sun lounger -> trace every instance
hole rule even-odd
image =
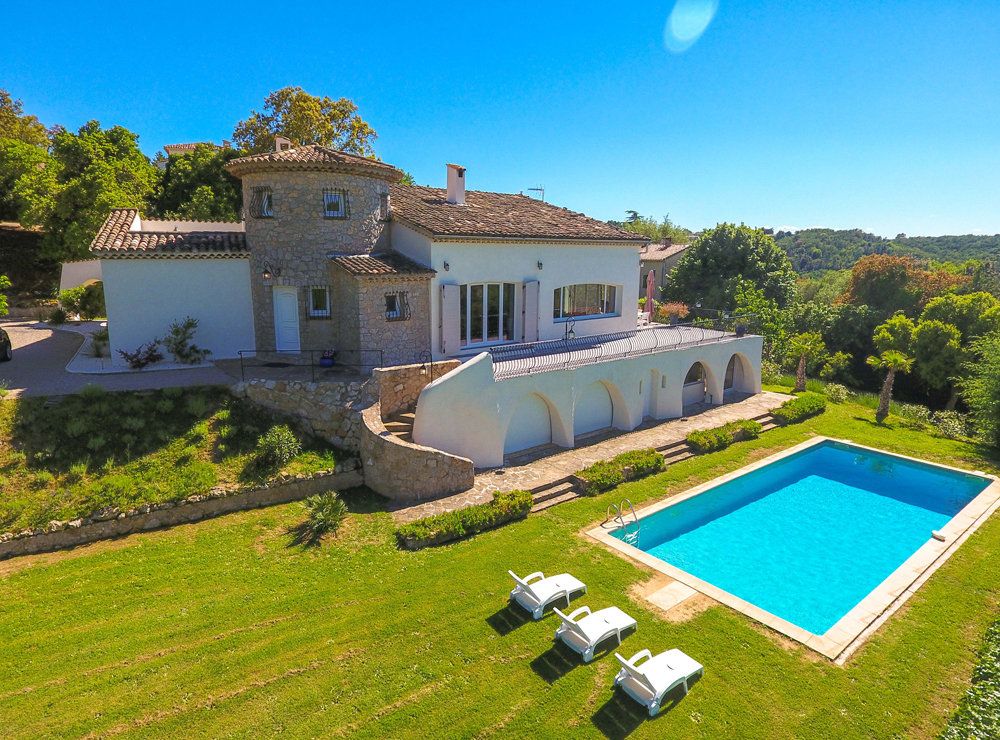
[[[627,660],[617,653],[614,654],[623,667],[615,679],[615,685],[620,686],[629,696],[647,708],[650,717],[654,717],[660,710],[660,705],[665,695],[678,686],[682,686],[685,696],[688,691],[690,679],[704,674],[704,667],[678,649],[671,649],[654,657],[649,650],[642,650]]]
[[[512,571],[507,571],[517,584],[510,594],[510,598],[530,613],[535,620],[540,619],[546,607],[555,601],[564,600],[568,606],[572,597],[586,592],[586,585],[569,574],[561,574],[546,578],[542,572],[536,572],[522,579]]]
[[[636,621],[617,607],[608,607],[593,613],[586,605],[567,615],[557,608],[553,609],[563,622],[555,632],[555,639],[559,639],[569,647],[582,655],[584,662],[590,662],[594,656],[594,651],[597,645],[615,636],[617,643],[621,644],[621,632],[636,627]]]

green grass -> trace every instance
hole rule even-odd
[[[13,399],[0,403],[0,532],[42,526],[54,519],[68,520],[108,507],[130,508],[146,503],[174,500],[205,492],[217,485],[236,487],[255,483],[260,477],[250,464],[257,439],[276,420],[264,411],[214,388],[170,389],[152,392],[108,393],[92,388],[61,400],[38,398]],[[302,452],[272,475],[310,473],[334,468],[337,458],[333,449],[317,440],[306,439]]]
[[[150,737],[178,735],[420,737],[558,736],[707,737],[930,737],[940,732],[969,683],[975,652],[1000,603],[1000,516],[987,521],[843,669],[771,633],[742,615],[717,604],[683,622],[666,622],[632,592],[652,575],[582,536],[582,530],[603,519],[608,503],[628,496],[637,506],[682,490],[819,433],[974,469],[998,469],[973,446],[890,424],[876,427],[869,410],[852,404],[831,404],[824,414],[671,466],[663,472],[593,498],[584,498],[467,540],[414,553],[395,548],[393,522],[374,496],[359,491],[345,497],[353,511],[338,533],[316,548],[294,547],[291,531],[306,518],[301,503],[248,512],[61,554],[0,563],[0,724],[6,736],[129,735]],[[588,584],[591,592],[573,605],[620,606],[637,618],[639,627],[620,650],[681,648],[704,664],[707,672],[683,701],[654,721],[611,690],[616,664],[610,653],[585,666],[551,647],[555,621],[528,622],[507,609],[508,567],[520,573],[570,571]]]

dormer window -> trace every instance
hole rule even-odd
[[[323,192],[323,214],[325,218],[336,219],[348,219],[350,214],[349,208],[348,191],[341,189],[325,189]]]
[[[273,196],[271,188],[268,186],[253,187],[251,192],[250,215],[255,218],[269,218],[273,217]]]

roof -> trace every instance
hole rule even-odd
[[[442,189],[398,184],[392,187],[392,218],[413,225],[435,237],[594,241],[613,241],[641,243],[648,241],[646,237],[631,233],[576,212],[525,195],[472,191],[466,191],[464,206],[446,202],[446,191]]]
[[[189,143],[170,144],[162,146],[167,155],[187,153],[193,152],[198,146],[209,146],[219,148],[218,146],[211,142],[193,142]]]
[[[90,252],[103,258],[114,257],[164,257],[249,256],[242,224],[229,222],[169,221],[142,220],[137,209],[113,209],[92,242]]]
[[[277,152],[270,152],[233,159],[224,166],[233,175],[239,177],[253,172],[280,171],[325,171],[342,172],[365,175],[397,183],[403,176],[403,171],[380,161],[314,144],[292,148]]]
[[[388,252],[379,254],[353,255],[344,255],[333,257],[333,262],[350,274],[357,276],[415,275],[433,276],[436,271],[419,264],[396,252]]]
[[[640,250],[640,259],[643,261],[660,261],[665,260],[686,250],[691,244],[674,244],[652,243],[643,246]]]

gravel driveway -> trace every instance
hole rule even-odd
[[[179,386],[231,384],[237,380],[213,366],[179,370],[116,373],[112,374],[83,374],[66,372],[65,367],[83,342],[83,336],[71,331],[57,330],[32,322],[7,321],[0,324],[10,334],[15,355],[11,362],[0,363],[0,383],[5,383],[9,391],[8,398],[23,395],[63,395],[73,393],[90,384],[101,386],[109,390],[136,390]]]

